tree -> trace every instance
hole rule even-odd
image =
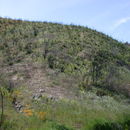
[[[100,51],[96,52],[92,58],[92,74],[93,84],[97,84],[97,81],[102,78],[104,72],[107,72],[108,70],[109,65],[113,62],[113,58],[114,58],[113,54],[107,50],[98,50]]]
[[[4,119],[4,97],[5,97],[9,95],[8,90],[4,87],[0,86],[0,91],[1,105],[1,110],[0,123],[0,128],[2,126]]]
[[[1,76],[0,77],[0,93],[1,107],[0,105],[1,109],[0,122],[0,127],[1,127],[4,121],[4,98],[9,96],[9,91],[8,90],[9,86],[7,81]]]
[[[48,46],[49,43],[45,42],[44,45],[44,47],[43,56],[45,60],[49,51],[48,50],[49,47]]]

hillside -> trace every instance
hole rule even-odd
[[[12,117],[11,122],[6,122],[4,129],[9,129],[8,125],[15,129],[18,127],[20,129],[25,129],[26,120],[28,123],[28,129],[33,130],[54,129],[58,130],[81,129],[85,130],[88,129],[119,129],[117,128],[126,129],[130,129],[130,120],[129,116],[130,112],[129,110],[130,106],[129,97],[130,99],[130,48],[126,45],[104,34],[86,27],[71,25],[64,25],[55,23],[39,22],[33,22],[0,18],[0,69],[1,77],[0,84],[2,85],[4,80],[8,90],[12,97],[12,103],[6,99],[9,103],[6,104],[7,108],[6,113],[8,118]],[[46,119],[42,121],[34,116],[24,117],[25,109],[29,109],[30,113],[42,111],[46,111]],[[16,120],[22,121],[22,123],[13,123]],[[11,110],[14,115],[9,114]],[[33,121],[34,125],[30,126]]]

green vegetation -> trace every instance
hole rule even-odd
[[[0,92],[2,95],[0,99],[2,101],[6,88],[11,96],[11,100],[7,98],[6,99],[4,110],[5,111],[3,124],[1,128],[5,130],[52,130],[73,130],[77,129],[86,130],[128,130],[130,129],[130,105],[129,101],[130,95],[130,49],[127,44],[124,44],[102,33],[90,29],[86,27],[71,25],[64,25],[55,23],[39,22],[33,22],[0,18],[0,71],[1,75],[6,75],[6,79],[8,79],[9,83],[6,80],[6,85],[3,86],[4,80],[0,80]],[[30,97],[40,88],[47,88],[44,95],[40,96],[40,100],[35,100]],[[16,102],[24,104],[22,110],[17,112],[15,109]],[[54,98],[58,95],[62,99],[47,98],[51,93]],[[32,105],[30,108],[25,108],[26,104]],[[1,109],[4,105],[0,105]]]
[[[86,95],[78,100],[77,101],[73,100],[67,100],[63,99],[57,102],[49,101],[45,103],[47,104],[42,104],[43,100],[39,102],[35,102],[35,108],[36,112],[33,110],[26,109],[27,114],[21,113],[17,113],[13,110],[12,109],[7,111],[6,110],[7,118],[11,120],[6,120],[3,126],[4,129],[11,130],[23,130],[21,129],[28,130],[37,130],[35,129],[41,130],[43,129],[48,130],[52,129],[57,130],[73,130],[77,129],[86,130],[94,130],[92,129],[99,130],[106,130],[108,129],[113,130],[113,129],[117,130],[122,129],[120,130],[130,129],[130,125],[129,124],[130,122],[129,117],[130,111],[129,109],[130,105],[126,107],[123,103],[115,101],[113,98],[106,96],[102,99],[92,93],[87,93],[87,97]],[[40,119],[38,115],[37,117],[37,113],[41,113],[39,114],[45,113]],[[91,100],[91,98],[95,98],[95,100]],[[29,114],[31,110],[33,114]],[[45,101],[45,96],[44,99]]]

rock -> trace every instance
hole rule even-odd
[[[48,95],[48,99],[52,99],[50,100],[54,99],[54,97],[50,95],[49,97]]]
[[[51,95],[47,97],[47,100],[50,101],[56,101],[56,98],[53,96]]]
[[[16,105],[17,110],[20,111],[23,106],[21,104],[17,104],[19,105]]]
[[[35,94],[33,97],[34,100],[39,100],[42,96],[42,94],[38,93],[39,94]]]
[[[20,112],[21,112],[21,111],[23,107],[22,103],[21,105],[20,102],[15,102],[14,106],[17,111]]]
[[[39,89],[40,94],[41,93],[44,93],[46,91],[43,89]]]
[[[14,81],[18,80],[18,76],[16,75],[12,77],[13,82]]]

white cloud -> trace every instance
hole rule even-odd
[[[121,19],[120,19],[117,21],[116,22],[112,28],[114,30],[123,24],[128,23],[126,22],[130,21],[130,17],[126,17]]]

